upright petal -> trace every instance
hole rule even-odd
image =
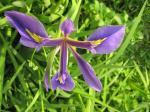
[[[64,74],[66,78],[64,83],[60,83],[59,78],[59,73],[58,73],[52,78],[51,82],[53,91],[54,90],[56,90],[58,88],[62,89],[66,91],[71,91],[74,87],[74,83],[71,77],[68,73]]]
[[[123,40],[123,39],[125,32],[125,27],[123,26],[119,26],[115,25],[117,26],[107,26],[100,28],[97,29],[94,33],[89,36],[88,41],[92,41],[90,42],[92,43],[94,47],[92,48],[95,50],[91,51],[94,53],[101,54],[108,54],[116,50],[120,45]]]
[[[12,25],[14,27],[15,27],[20,34],[22,36],[31,40],[31,38],[27,32],[26,30],[28,30],[33,33],[40,36],[41,37],[45,37],[47,38],[48,36],[42,23],[37,19],[35,17],[29,16],[23,13],[15,11],[7,11],[6,10],[5,15],[7,19]]]
[[[69,19],[66,19],[60,26],[61,31],[62,31],[65,36],[68,35],[73,31],[74,31],[74,26],[73,22]]]
[[[70,47],[71,50],[76,60],[81,71],[83,75],[83,77],[87,84],[97,91],[101,91],[102,87],[100,80],[98,80],[95,74],[93,69],[90,64],[85,61],[81,56],[80,58],[80,56],[77,52],[76,53],[74,49]]]

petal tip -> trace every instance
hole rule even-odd
[[[63,32],[65,36],[68,35],[73,31],[74,31],[74,25],[71,19],[66,19],[60,26],[61,31]]]
[[[95,90],[95,91],[100,92],[102,91],[102,85],[100,81],[101,80],[95,79],[95,84],[89,83],[89,86]]]
[[[96,89],[95,87],[95,89],[97,92],[101,92],[103,88],[102,87],[101,81]]]

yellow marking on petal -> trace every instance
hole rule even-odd
[[[96,46],[100,44],[105,40],[107,39],[105,38],[97,40],[90,42],[95,45],[96,45]]]
[[[26,31],[31,37],[35,42],[39,43],[43,41],[43,38],[42,38],[38,35],[29,31],[27,28]]]

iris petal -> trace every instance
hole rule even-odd
[[[100,28],[99,28],[92,34],[91,34],[87,40],[90,41],[91,41],[91,43],[95,44],[95,47],[93,47],[94,51],[93,49],[94,52],[92,53],[103,54],[108,54],[116,50],[120,45],[123,40],[123,39],[125,32],[125,27],[123,26],[119,26],[115,25],[117,26],[107,26]]]
[[[53,90],[54,90],[58,89],[56,88],[59,87],[60,83],[58,80],[58,73],[56,74],[55,75],[51,80],[51,85]]]
[[[95,74],[93,69],[90,64],[85,61],[76,51],[75,53],[75,50],[70,47],[73,54],[76,60],[81,71],[83,75],[83,77],[87,84],[97,91],[101,91],[102,87],[100,80],[98,80]]]
[[[20,39],[20,43],[25,46],[31,48],[36,48],[38,52],[42,46],[56,46],[60,45],[60,44],[62,41],[62,39],[56,39],[54,40],[50,39],[46,39],[44,40],[40,43],[36,43],[35,41],[27,39],[28,38],[22,37]]]
[[[32,48],[36,48],[38,52],[40,50],[41,46],[41,44],[39,44],[33,41],[23,37],[20,38],[20,43],[27,47]]]
[[[73,22],[69,19],[66,19],[60,26],[61,31],[63,32],[65,36],[68,35],[73,31],[74,31],[74,26]]]
[[[67,43],[65,42],[63,42],[61,43],[60,56],[61,54],[60,59],[60,71],[58,72],[57,73],[52,79],[51,81],[52,85],[52,89],[54,90],[58,88],[57,87],[67,91],[71,91],[74,87],[74,83],[70,75],[68,74],[67,69],[68,58]]]
[[[67,43],[72,46],[78,47],[79,48],[88,49],[92,49],[93,45],[90,41],[77,41],[69,39],[67,39]]]
[[[64,74],[67,70],[68,58],[68,52],[67,43],[66,42],[62,42],[60,52],[60,74]]]
[[[47,34],[43,25],[39,20],[34,17],[26,15],[26,14],[15,11],[7,11],[6,10],[5,15],[7,19],[12,25],[14,27],[15,27],[20,34],[22,36],[26,38],[31,39],[25,30],[28,29],[29,31],[42,37],[44,37],[48,38],[48,34]]]
[[[59,79],[58,81],[59,77],[58,73],[52,78],[51,82],[53,91],[54,90],[58,89],[57,88],[57,87],[66,91],[71,91],[74,87],[74,83],[71,77],[68,73],[64,74],[66,77],[65,82],[64,83],[60,83]]]
[[[62,39],[47,39],[43,40],[41,44],[44,46],[57,46],[61,44],[62,43]]]

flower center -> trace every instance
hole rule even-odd
[[[64,36],[63,38],[64,42],[66,42],[68,37],[69,36]]]

